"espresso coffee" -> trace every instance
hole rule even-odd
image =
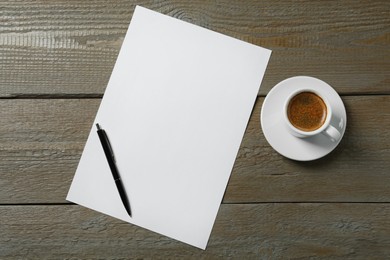
[[[287,108],[287,115],[290,122],[296,128],[306,132],[313,131],[321,127],[325,123],[327,115],[327,107],[325,103],[321,97],[316,94],[312,92],[301,92],[291,98]]]

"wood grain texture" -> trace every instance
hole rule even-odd
[[[270,147],[260,129],[260,114],[262,99],[258,99],[253,112],[238,154],[225,196],[225,202],[292,201],[374,202],[378,201],[389,202],[390,196],[390,132],[384,127],[390,125],[390,96],[354,96],[352,97],[342,97],[347,111],[347,128],[344,136],[338,147],[328,155],[318,160],[307,162],[297,162],[283,157]]]
[[[364,93],[389,94],[390,40],[390,2],[386,0],[366,1],[298,1],[250,0],[243,2],[230,0],[216,1],[131,1],[127,0],[57,1],[36,0],[22,1],[8,1],[0,0],[0,97],[14,97],[50,95],[100,95],[104,92],[136,3],[156,11],[274,50],[259,94],[264,95],[278,82],[285,78],[295,75],[305,75],[316,76],[328,82],[341,94]]]
[[[390,0],[361,1],[283,0],[212,1],[198,0],[191,1],[175,0],[162,1],[146,0],[35,0],[13,1],[0,0],[0,255],[0,259],[255,259],[387,259],[390,253],[390,133],[387,129],[390,124]],[[261,130],[259,116],[264,97],[258,98],[238,154],[226,192],[206,252],[65,201],[66,196],[88,135],[136,4],[269,49],[274,50],[259,93],[263,97],[278,82],[290,76],[305,75],[318,77],[332,85],[342,96],[347,109],[348,122],[346,134],[338,147],[323,159],[304,163],[292,161],[281,156],[269,146]]]
[[[71,172],[75,171],[99,104],[101,100],[75,99],[59,99],[17,100],[8,99],[0,101],[0,110],[2,114],[0,118],[0,190],[7,199],[0,199],[0,203],[38,203],[63,202],[72,178]]]
[[[276,153],[265,140],[261,130],[259,116],[263,98],[258,98],[237,157],[224,199],[225,203],[317,201],[322,202],[332,201],[337,202],[390,202],[390,147],[388,142],[390,133],[385,126],[390,125],[390,96],[359,96],[357,97],[343,97],[347,110],[348,122],[346,134],[338,147],[331,154],[320,160],[302,163],[289,160]],[[101,99],[39,99],[35,100],[23,99],[2,99],[0,103],[2,114],[0,118],[0,204],[35,203],[64,203],[66,196],[99,104]]]
[[[390,253],[390,204],[314,204],[308,203],[294,204],[288,203],[252,205],[221,205],[206,251],[200,250],[177,241],[81,207],[73,205],[63,206],[0,206],[1,223],[0,228],[0,259],[27,258],[44,259],[73,259],[77,258],[88,259],[94,258],[105,259],[227,259],[330,259],[386,259]]]

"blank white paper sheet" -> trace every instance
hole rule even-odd
[[[270,56],[271,51],[147,9],[137,5],[110,79],[87,141],[67,197],[67,200],[205,250],[242,139]],[[133,217],[128,216],[119,196],[107,161],[96,131],[96,123],[106,130],[115,155],[117,166],[129,198]]]

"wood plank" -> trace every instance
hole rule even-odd
[[[76,205],[60,206],[0,206],[0,259],[21,258],[51,258],[58,259],[83,258],[87,259],[97,257],[115,259],[123,258],[180,259],[279,259],[292,258],[373,259],[386,259],[390,254],[390,204],[344,204],[334,203],[322,204],[270,203],[272,204],[221,205],[206,251],[197,249],[171,239]]]
[[[390,96],[356,96],[352,97],[343,97],[347,110],[348,120],[347,131],[340,145],[329,155],[317,161],[301,163],[289,160],[276,153],[267,143],[261,131],[259,117],[263,98],[259,98],[256,104],[239,151],[224,199],[224,203],[297,201],[338,202],[390,202],[390,196],[390,133],[386,126],[390,125]],[[101,99],[40,99],[36,100],[22,99],[13,100],[3,99],[0,103],[2,114],[0,118],[0,204],[35,203],[64,203],[73,176],[90,128]]]
[[[0,118],[0,190],[1,196],[0,203],[31,203],[64,202],[65,197],[79,160],[99,104],[101,99],[83,99],[79,100],[73,99],[9,100],[2,99],[0,103],[0,110],[3,114]]]
[[[295,75],[307,75],[316,76],[328,82],[336,88],[339,93],[375,93],[389,94],[390,44],[390,2],[386,0],[366,1],[358,1],[349,0],[330,3],[319,0],[313,1],[306,0],[298,2],[266,0],[262,1],[250,0],[244,2],[230,0],[216,1],[137,1],[119,0],[63,1],[31,0],[20,2],[0,0],[0,97],[12,97],[50,95],[101,95],[104,91],[133,11],[136,3],[160,12],[273,50],[273,52],[260,93],[264,96],[272,86],[283,79]]]
[[[309,162],[298,162],[283,157],[270,147],[260,129],[260,112],[263,99],[259,99],[255,106],[234,167],[225,196],[225,202],[270,201],[308,201],[373,202],[378,201],[389,202],[390,196],[390,132],[386,129],[390,124],[390,96],[354,96],[342,98],[347,109],[347,128],[343,139],[335,150],[321,159]]]

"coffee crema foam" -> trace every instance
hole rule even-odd
[[[327,115],[327,107],[325,103],[321,97],[316,94],[312,92],[301,92],[294,96],[290,101],[288,105],[287,111],[287,115],[290,122],[293,126],[300,130],[308,132],[317,130],[325,123]]]

